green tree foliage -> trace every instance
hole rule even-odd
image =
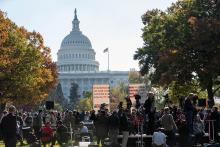
[[[79,88],[78,84],[74,83],[71,84],[70,93],[70,97],[69,95],[70,104],[71,102],[74,108],[77,104],[79,100],[78,89]]]
[[[83,93],[83,97],[84,98],[80,99],[78,107],[80,111],[89,111],[93,109],[92,93],[91,91],[90,91],[86,91]]]
[[[83,98],[91,98],[92,96],[92,92],[90,91],[84,91],[83,94]]]
[[[123,104],[124,108],[126,105],[125,97],[128,96],[128,87],[125,83],[121,82],[119,84],[113,87],[111,87],[110,92],[110,110],[112,110],[116,109],[119,103],[119,102],[123,102],[124,106]]]
[[[52,61],[50,54],[50,49],[44,45],[43,37],[38,33],[34,31],[29,33],[24,27],[19,27],[14,23],[6,17],[5,13],[0,11],[0,72],[0,102],[2,103],[11,102],[21,104],[34,104],[39,103],[47,97],[49,92],[55,87],[57,81],[57,77],[56,66]]]
[[[59,82],[55,89],[51,91],[47,99],[47,100],[54,101],[56,103],[60,104],[60,105],[65,107],[67,104],[67,100],[64,96],[62,90],[61,84]]]
[[[144,46],[136,51],[133,59],[139,60],[142,75],[143,74],[148,74],[152,70],[154,70],[151,75],[152,82],[161,85],[168,85],[174,81],[181,85],[189,85],[194,77],[198,79],[199,83],[202,88],[207,90],[208,98],[212,100],[215,93],[219,88],[219,84],[215,90],[214,87],[217,83],[216,82],[217,77],[220,75],[220,7],[220,1],[214,0],[205,1],[199,0],[179,0],[171,6],[165,11],[154,9],[145,13],[142,18],[145,25],[142,36],[144,41]]]
[[[169,96],[173,102],[178,102],[178,98],[181,96],[185,96],[184,97],[188,96],[189,93],[193,93],[197,95],[200,98],[207,98],[207,94],[206,91],[204,91],[196,80],[192,80],[190,84],[186,85],[181,85],[177,83],[179,82],[174,81],[170,84],[168,92],[169,94]]]
[[[143,76],[140,74],[140,72],[134,70],[130,70],[132,71],[129,71],[129,83],[134,84],[143,83],[148,84],[149,83],[149,79],[147,75]]]

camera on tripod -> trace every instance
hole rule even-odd
[[[139,109],[141,105],[140,101],[141,97],[140,95],[136,94],[134,95],[136,102],[136,109]]]
[[[121,112],[123,109],[123,102],[119,102],[118,107],[118,108]]]
[[[162,96],[165,98],[165,102],[168,103],[169,101],[169,97],[168,93]]]
[[[125,98],[127,105],[127,109],[130,110],[132,106],[132,102],[129,96],[126,96]]]

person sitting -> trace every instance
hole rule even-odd
[[[155,147],[166,147],[166,135],[161,131],[165,130],[163,128],[159,128],[153,133],[152,140],[152,146]]]
[[[194,121],[193,126],[193,133],[195,136],[195,144],[200,143],[203,136],[204,136],[205,132],[205,127],[203,121],[201,119],[199,114],[197,114]]]
[[[46,122],[45,127],[44,125],[41,129],[41,141],[44,147],[46,147],[46,144],[51,143],[53,140],[53,133],[54,133],[52,128],[51,127],[50,122]],[[53,142],[52,145],[53,147]]]
[[[88,133],[88,129],[87,126],[85,126],[83,122],[80,122],[80,134],[84,134]]]
[[[58,121],[57,123],[56,138],[58,142],[59,145],[61,146],[66,143],[67,143],[69,138],[68,135],[68,130],[66,126],[64,125],[62,121]]]
[[[80,122],[80,126],[79,131],[81,138],[84,136],[89,136],[89,134],[87,126],[85,126],[83,122]]]

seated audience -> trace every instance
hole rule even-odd
[[[53,146],[53,142],[51,141],[55,141],[52,139],[54,139],[53,136],[54,135],[53,132],[54,134],[52,127],[51,129],[51,125],[50,122],[46,122],[45,127],[44,125],[41,129],[41,141],[44,147],[46,147],[46,144],[51,143],[52,143]]]

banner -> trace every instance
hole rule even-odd
[[[93,85],[93,109],[96,111],[100,109],[101,104],[103,104],[103,103],[107,104],[107,107],[109,110],[110,106],[110,97],[109,99],[110,91],[110,87],[107,83],[106,85],[102,84],[104,85]]]
[[[147,98],[147,93],[146,89],[145,84],[129,84],[128,88],[129,86],[129,96],[133,104],[134,101],[135,103],[135,99],[134,95],[136,95],[136,94],[141,96],[141,98],[140,102],[143,103],[144,103]]]

